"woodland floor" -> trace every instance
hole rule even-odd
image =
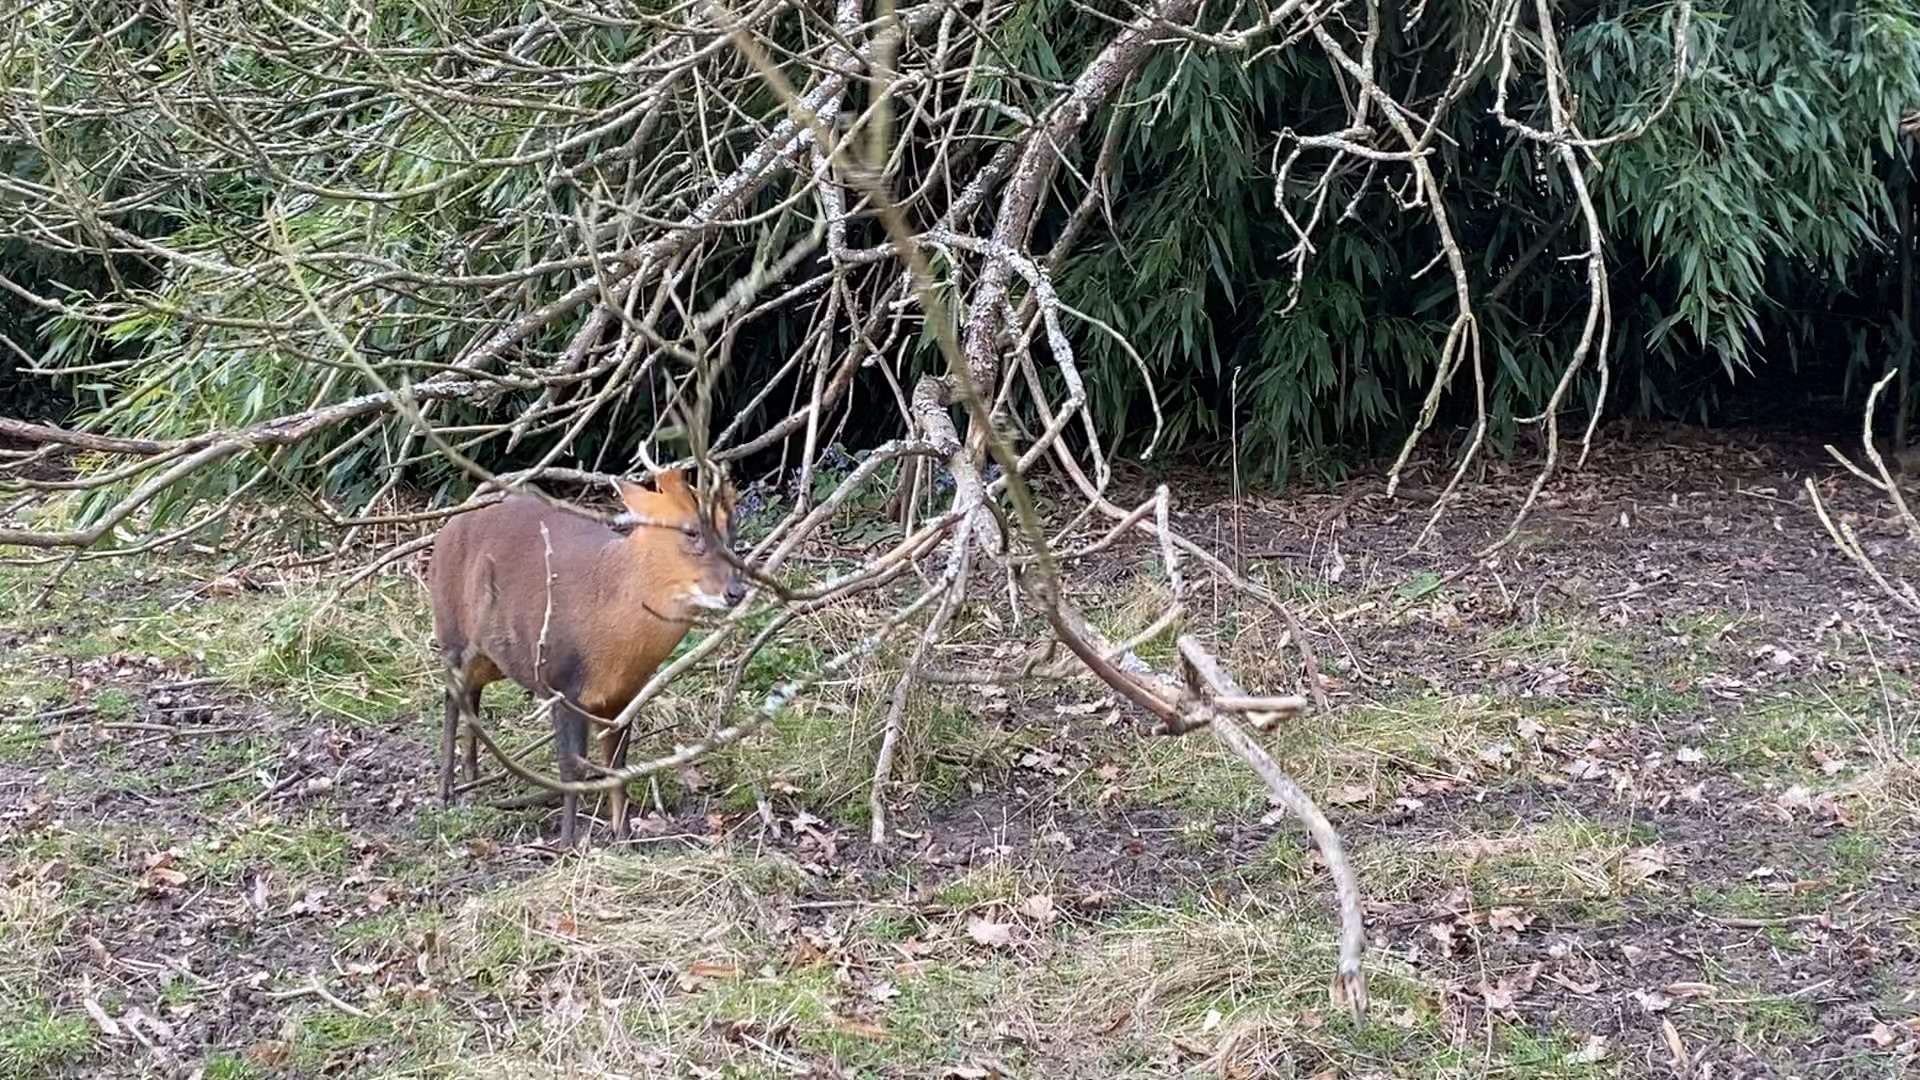
[[[1182,481],[1181,525],[1287,595],[1316,642],[1337,709],[1287,726],[1268,742],[1340,828],[1368,899],[1373,1015],[1358,1030],[1326,1000],[1335,939],[1329,880],[1296,822],[1271,812],[1253,779],[1204,736],[1150,740],[1096,683],[935,690],[918,700],[889,851],[868,846],[864,796],[889,670],[879,661],[824,689],[741,749],[676,778],[631,845],[555,859],[549,813],[438,806],[434,774],[439,703],[419,585],[400,572],[334,602],[313,573],[205,555],[82,567],[36,608],[37,572],[0,566],[0,1076],[58,1076],[1477,1077],[1896,1077],[1920,1069],[1920,622],[1892,610],[1823,535],[1801,484],[1811,474],[1897,570],[1906,544],[1874,496],[1807,447],[1649,434],[1551,485],[1524,535],[1491,568],[1443,581],[1506,524],[1532,477],[1526,464],[1490,473],[1443,522],[1431,552],[1407,554],[1435,488],[1388,500],[1367,476],[1335,493],[1240,499]],[[1193,623],[1254,692],[1296,690],[1302,673],[1274,617],[1190,573],[1201,592]],[[1073,572],[1074,597],[1116,638],[1148,624],[1167,594],[1148,544]],[[874,613],[827,611],[783,639],[748,686],[821,659]],[[980,615],[960,633],[958,655],[1039,633]],[[660,714],[692,730],[705,723],[697,679],[671,693]],[[748,794],[753,777],[769,777],[779,828],[763,831]],[[877,524],[852,520],[842,538],[873,540]]]

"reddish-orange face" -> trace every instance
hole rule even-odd
[[[679,470],[667,470],[655,475],[656,492],[624,481],[620,486],[623,503],[638,520],[627,542],[645,550],[647,572],[657,578],[654,583],[665,595],[658,599],[686,610],[729,610],[745,596],[747,582],[722,552],[731,550],[735,540],[732,515],[738,497],[730,484],[722,484],[711,524],[701,520],[696,494]]]

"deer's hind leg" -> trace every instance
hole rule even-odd
[[[586,716],[564,701],[555,701],[551,707],[555,737],[558,772],[562,781],[570,783],[580,781],[587,750],[587,721]],[[563,792],[560,845],[569,848],[575,844],[578,819],[579,794],[572,791]]]
[[[439,776],[440,799],[442,808],[450,807],[452,803],[457,739],[463,720],[457,693],[453,684],[454,680],[450,675],[445,696],[445,706],[440,747]]]
[[[475,732],[478,724],[482,689],[495,675],[483,659],[476,661],[464,655],[465,649],[448,651],[445,655],[444,681],[446,698],[441,740],[440,775],[441,800],[443,807],[452,805],[455,761],[464,740],[465,780],[470,783],[477,779],[477,739]]]
[[[476,732],[479,714],[479,694],[474,692],[467,714],[468,719],[464,727],[463,775],[466,781],[472,783],[478,779],[477,748],[479,741]]]
[[[477,756],[479,741],[478,732],[481,722],[481,708],[482,692],[486,686],[503,678],[505,674],[488,657],[475,651],[464,658],[459,670],[460,686],[465,723],[464,728],[463,772],[465,781],[470,784],[478,780]]]

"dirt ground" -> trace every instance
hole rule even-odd
[[[1519,540],[1485,564],[1471,553],[1503,532],[1533,476],[1526,465],[1493,470],[1467,487],[1424,550],[1409,550],[1445,474],[1419,476],[1394,500],[1369,476],[1331,492],[1248,498],[1181,476],[1176,525],[1278,590],[1309,631],[1335,708],[1277,732],[1270,746],[1339,827],[1368,900],[1373,1013],[1357,1028],[1326,1001],[1335,938],[1328,876],[1316,850],[1203,735],[1157,740],[1090,681],[924,694],[885,850],[867,843],[864,802],[886,672],[851,679],[739,751],[676,777],[627,847],[556,857],[545,811],[438,806],[434,773],[439,708],[417,585],[402,575],[329,607],[317,580],[261,562],[192,558],[81,570],[36,609],[37,575],[12,567],[0,579],[0,1069],[13,1076],[1481,1076],[1898,1077],[1920,1066],[1920,747],[1913,690],[1918,618],[1887,601],[1826,537],[1803,488],[1808,476],[1891,575],[1915,577],[1917,553],[1883,501],[1803,444],[1660,433],[1606,446],[1595,465],[1551,483]],[[1251,688],[1290,693],[1304,675],[1273,616],[1192,568],[1194,621]],[[1166,586],[1146,543],[1073,570],[1074,599],[1116,635],[1145,625]],[[996,626],[987,613],[961,634],[954,662],[1036,628]],[[771,830],[751,808],[749,779],[766,779],[776,817]],[[847,625],[819,621],[799,631],[830,642]],[[697,716],[699,693],[688,689],[672,715]]]

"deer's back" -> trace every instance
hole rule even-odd
[[[437,538],[430,570],[430,587],[440,648],[457,664],[483,658],[529,691],[557,690],[602,716],[623,707],[686,633],[687,626],[658,618],[659,601],[649,597],[645,553],[597,522],[550,508],[535,499],[517,496],[451,520]]]

